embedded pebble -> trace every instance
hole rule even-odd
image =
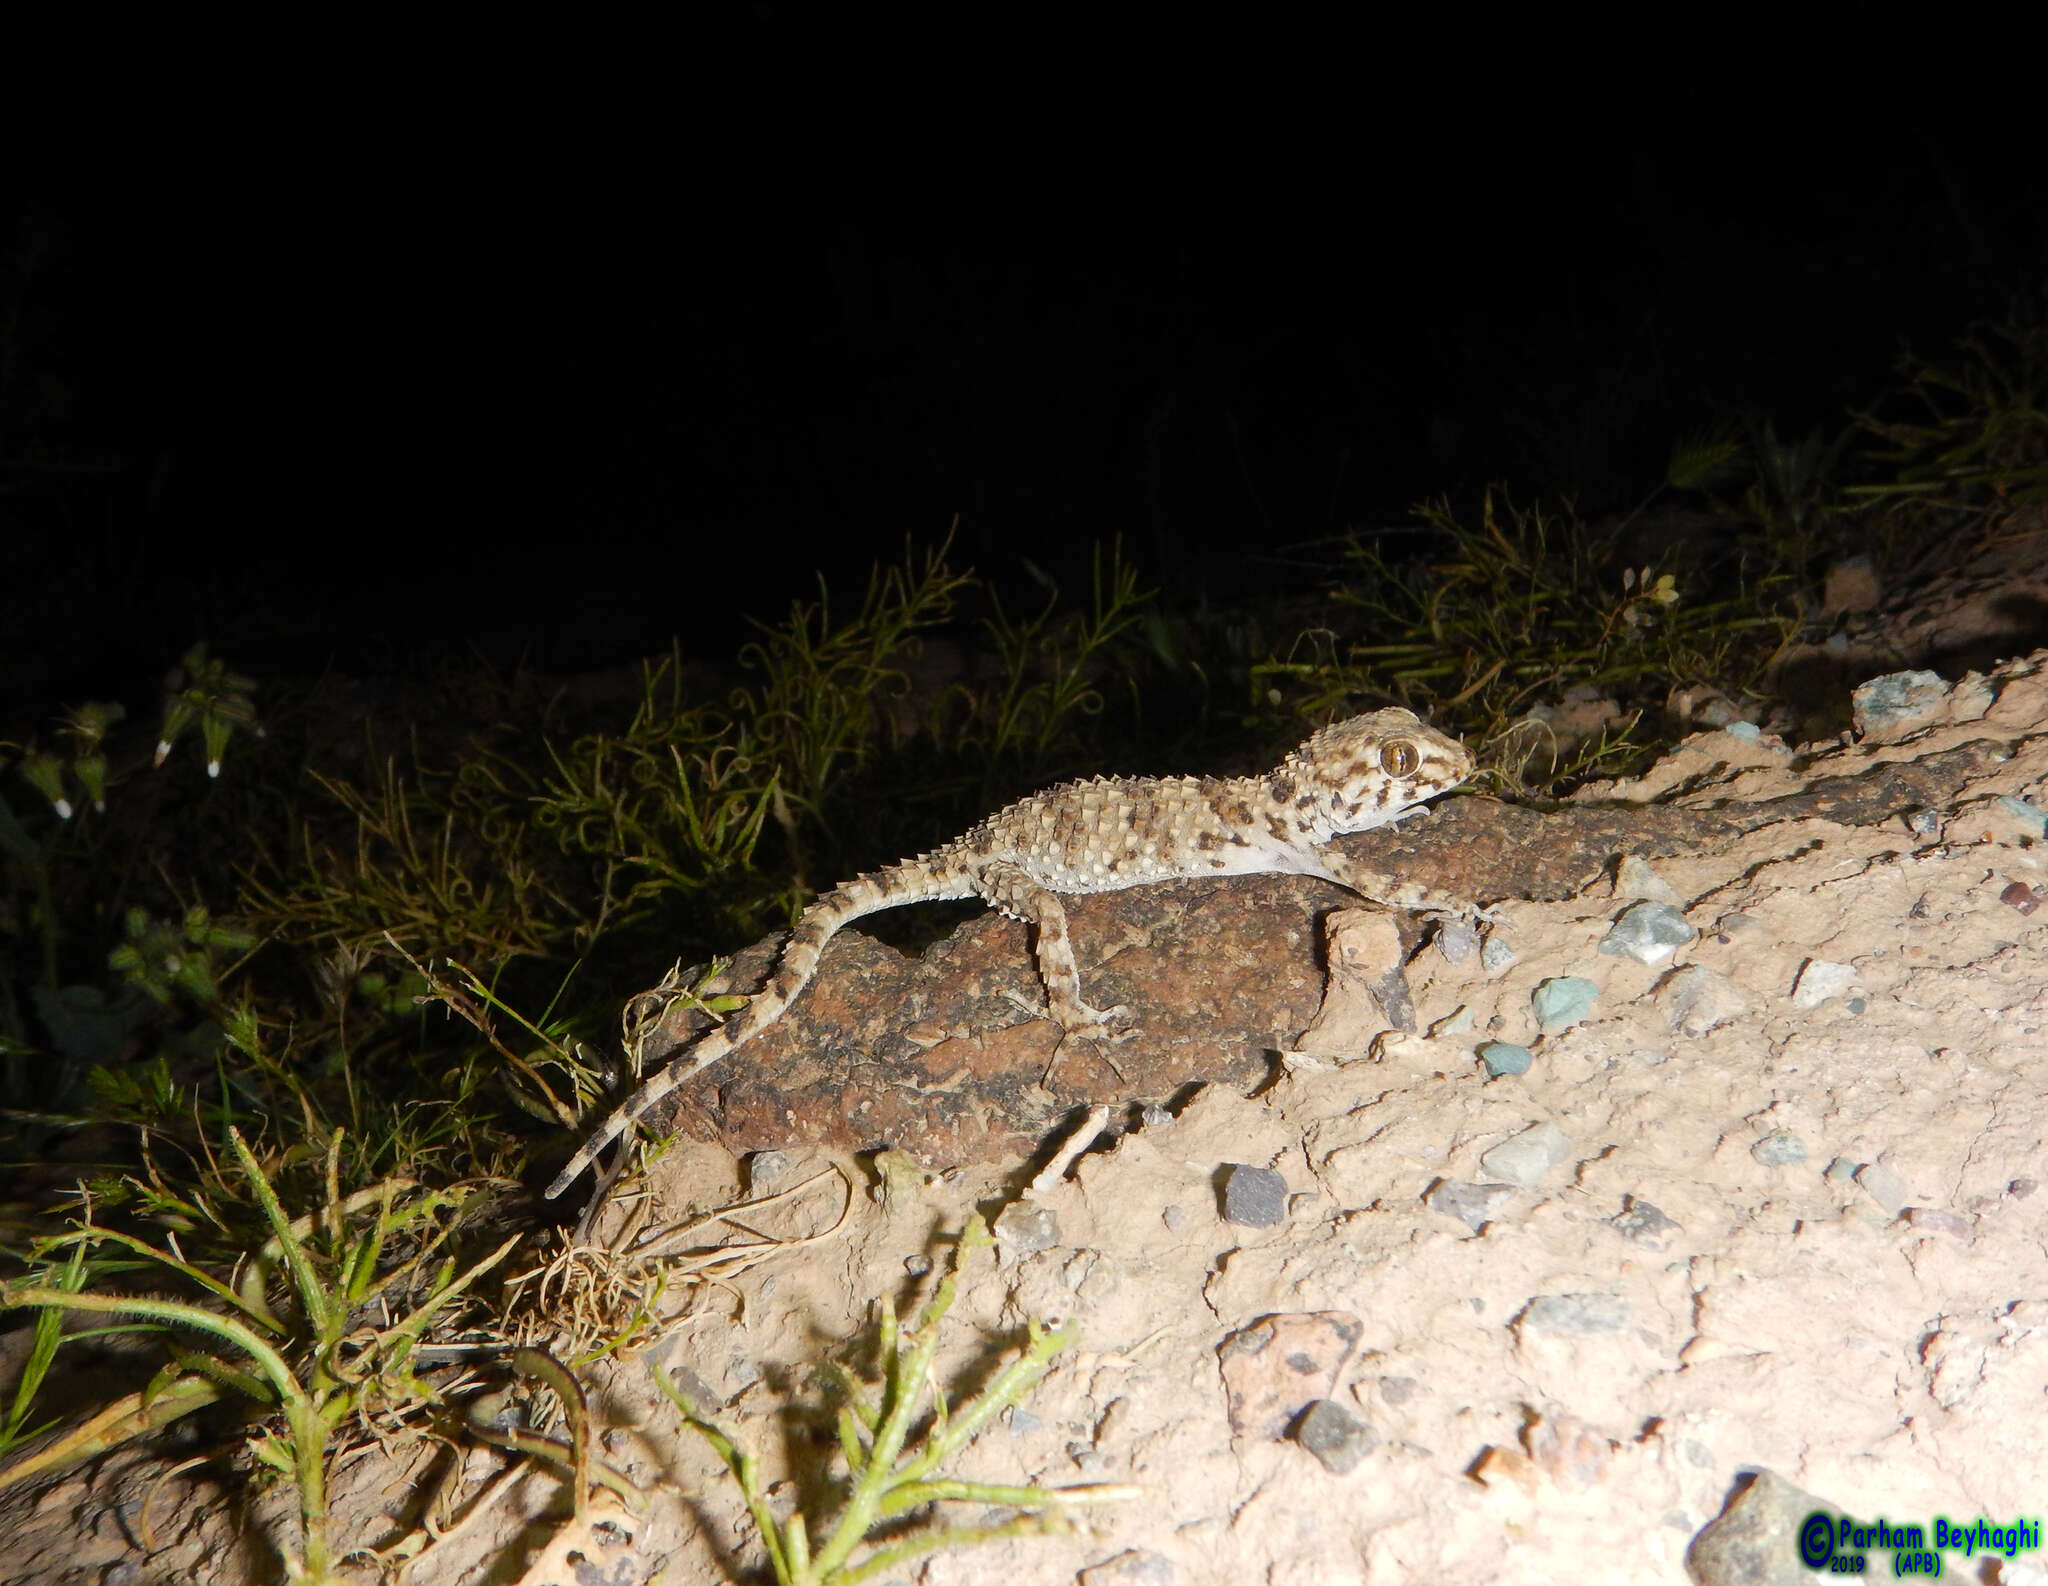
[[[1792,989],[1792,1000],[1795,1007],[1804,1010],[1812,1010],[1845,990],[1857,978],[1854,966],[1818,959],[1809,959],[1801,966]]]
[[[748,1186],[751,1194],[757,1197],[768,1195],[780,1188],[790,1176],[791,1158],[786,1151],[770,1149],[751,1152],[745,1159]]]
[[[1730,734],[1744,741],[1753,743],[1760,742],[1762,732],[1756,725],[1745,720],[1737,720],[1728,724],[1724,730]]]
[[[1480,1164],[1489,1174],[1507,1183],[1528,1187],[1536,1184],[1549,1169],[1566,1159],[1572,1149],[1571,1141],[1556,1124],[1543,1121],[1481,1155]]]
[[[1440,1180],[1424,1197],[1425,1204],[1434,1210],[1464,1222],[1474,1233],[1478,1233],[1514,1195],[1513,1188],[1506,1184],[1478,1184]]]
[[[1533,1061],[1533,1054],[1527,1047],[1505,1042],[1487,1042],[1480,1046],[1476,1053],[1490,1078],[1498,1078],[1507,1075],[1520,1075],[1529,1071]]]
[[[1759,1139],[1751,1148],[1751,1155],[1758,1163],[1767,1167],[1795,1166],[1807,1161],[1807,1151],[1804,1142],[1796,1135],[1786,1131],[1776,1131]]]
[[[1080,1586],[1174,1586],[1178,1579],[1176,1568],[1169,1558],[1149,1551],[1129,1550],[1100,1564],[1081,1570],[1075,1577]]]
[[[1227,1164],[1224,1171],[1222,1214],[1225,1221],[1249,1227],[1274,1227],[1285,1221],[1288,1189],[1284,1176],[1275,1170],[1239,1164]]]
[[[1926,837],[1938,836],[1941,826],[1941,815],[1937,810],[1923,808],[1908,812],[1903,818],[1909,831],[1917,836]]]
[[[992,1232],[997,1240],[1019,1255],[1042,1251],[1060,1243],[1060,1232],[1057,1218],[1052,1210],[1026,1200],[1019,1200],[1005,1207],[996,1219]]]
[[[1602,1291],[1542,1296],[1532,1299],[1516,1320],[1523,1331],[1553,1335],[1578,1336],[1622,1332],[1629,1324],[1629,1308],[1626,1300],[1619,1295]]]
[[[1469,1032],[1474,1028],[1476,1021],[1470,1007],[1461,1005],[1454,1013],[1432,1025],[1428,1033],[1433,1037],[1449,1037]]]
[[[1513,965],[1519,957],[1512,948],[1496,934],[1490,934],[1485,938],[1481,951],[1480,959],[1482,970],[1491,973],[1499,972]]]
[[[1903,1215],[1909,1226],[1919,1230],[1941,1233],[1966,1242],[1971,1236],[1972,1228],[1969,1220],[1957,1213],[1943,1208],[1908,1207]]]
[[[2037,838],[2048,835],[2048,812],[2037,807],[2027,800],[2009,795],[1999,795],[1995,801],[1997,806],[2029,827]]]
[[[1294,1439],[1317,1458],[1333,1475],[1348,1475],[1378,1445],[1379,1437],[1374,1428],[1334,1401],[1323,1398],[1311,1404],[1294,1427]]]
[[[1933,717],[1949,694],[1949,684],[1934,671],[1909,670],[1876,677],[1857,686],[1851,694],[1853,728],[1859,737],[1875,732],[1889,732]]]
[[[1460,922],[1444,922],[1437,930],[1435,943],[1438,952],[1448,963],[1461,964],[1470,959],[1480,946],[1478,934],[1473,928]]]
[[[2038,910],[2041,900],[2030,886],[2016,881],[2007,885],[1999,894],[2000,902],[2015,909],[2023,916],[2029,916]]]
[[[1659,989],[1658,997],[1673,1031],[1697,1038],[1749,1011],[1748,1001],[1728,978],[1699,965],[1691,965],[1672,974]]]
[[[1231,1335],[1216,1347],[1232,1433],[1267,1440],[1279,1440],[1314,1400],[1329,1397],[1338,1376],[1356,1348],[1363,1329],[1358,1316],[1348,1312],[1272,1314]]]
[[[1816,1578],[1801,1562],[1800,1532],[1811,1514],[1840,1515],[1840,1506],[1804,1491],[1764,1468],[1726,1508],[1696,1534],[1686,1554],[1687,1573],[1698,1586],[1803,1586]]]
[[[1616,896],[1675,905],[1680,901],[1677,892],[1642,858],[1633,854],[1622,856],[1618,863],[1614,890]]]
[[[1531,998],[1532,1007],[1540,1028],[1547,1033],[1561,1030],[1579,1022],[1589,1015],[1600,988],[1592,981],[1576,975],[1549,978],[1539,984]]]
[[[1624,1210],[1608,1220],[1610,1225],[1625,1238],[1655,1252],[1661,1252],[1668,1249],[1675,1235],[1683,1230],[1680,1225],[1653,1204],[1636,1196],[1628,1196]]]
[[[1854,1182],[1890,1216],[1897,1217],[1903,1210],[1910,1194],[1909,1188],[1900,1176],[1882,1164],[1872,1163],[1859,1166],[1853,1174]]]
[[[1598,946],[1598,952],[1608,956],[1627,956],[1647,965],[1655,965],[1671,957],[1675,949],[1696,940],[1698,933],[1685,919],[1681,911],[1669,903],[1646,901],[1634,904],[1619,916]]]

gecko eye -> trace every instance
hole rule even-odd
[[[1414,774],[1419,765],[1419,754],[1414,744],[1406,740],[1395,740],[1382,746],[1379,757],[1381,767],[1388,774],[1395,777],[1405,778]]]

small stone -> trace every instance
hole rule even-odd
[[[1174,1114],[1166,1108],[1155,1104],[1146,1104],[1141,1110],[1139,1117],[1140,1127],[1145,1130],[1161,1130],[1171,1127],[1176,1120]]]
[[[2041,900],[2030,886],[2016,881],[2007,885],[1999,895],[1999,902],[2015,909],[2023,916],[2029,916],[2038,910]]]
[[[1688,923],[1680,910],[1669,903],[1645,901],[1634,904],[1619,916],[1598,946],[1598,952],[1608,956],[1627,956],[1647,965],[1655,965],[1669,959],[1677,947],[1688,945],[1699,933]]]
[[[913,1278],[921,1278],[928,1275],[933,1268],[933,1264],[930,1258],[921,1254],[916,1254],[905,1258],[904,1267],[907,1274]]]
[[[1903,1210],[1910,1194],[1909,1188],[1900,1176],[1882,1164],[1872,1163],[1857,1168],[1853,1176],[1857,1185],[1890,1216],[1897,1217]]]
[[[1533,1053],[1526,1047],[1506,1042],[1487,1042],[1480,1046],[1476,1053],[1490,1078],[1526,1074],[1533,1063]]]
[[[1439,926],[1435,938],[1435,946],[1440,956],[1448,963],[1461,964],[1470,959],[1480,948],[1479,935],[1473,928],[1460,922],[1448,921]]]
[[[2028,828],[2036,838],[2048,836],[2048,813],[2025,799],[2007,795],[1999,795],[1994,802],[1999,808]]]
[[[1538,985],[1530,1000],[1540,1029],[1548,1034],[1570,1027],[1588,1017],[1599,989],[1594,981],[1576,976],[1548,978]]]
[[[1936,810],[1923,808],[1908,812],[1903,818],[1909,831],[1917,836],[1931,838],[1938,836],[1942,822],[1941,814]]]
[[[1909,670],[1872,678],[1851,691],[1852,721],[1857,737],[1895,733],[1930,722],[1938,714],[1949,693],[1949,684],[1933,671]]]
[[[1837,1185],[1854,1183],[1856,1173],[1862,1165],[1841,1157],[1832,1159],[1823,1176],[1826,1182]]]
[[[1177,1231],[1185,1224],[1186,1214],[1178,1204],[1170,1204],[1162,1209],[1161,1219],[1164,1226],[1170,1231]]]
[[[1696,1039],[1748,1012],[1748,1002],[1729,979],[1700,965],[1690,965],[1669,976],[1658,989],[1658,999],[1672,1030]]]
[[[1556,1336],[1585,1336],[1623,1332],[1629,1324],[1629,1308],[1625,1299],[1613,1293],[1592,1292],[1542,1296],[1531,1300],[1516,1320],[1523,1331]]]
[[[1760,742],[1761,732],[1757,725],[1745,720],[1730,722],[1724,729],[1728,734],[1746,742],[1755,743]]]
[[[1413,1400],[1419,1394],[1421,1385],[1415,1378],[1403,1375],[1383,1375],[1378,1384],[1381,1399],[1390,1407],[1399,1407]]]
[[[1961,1241],[1968,1241],[1972,1233],[1971,1221],[1957,1213],[1942,1208],[1908,1207],[1903,1215],[1908,1225],[1917,1230],[1943,1234]]]
[[[791,1158],[785,1150],[760,1150],[748,1154],[745,1160],[749,1193],[756,1197],[772,1194],[784,1184],[790,1175]]]
[[[2022,1200],[2030,1198],[2040,1190],[2038,1181],[2029,1177],[2018,1177],[2008,1183],[2007,1192],[2013,1199]]]
[[[1647,1066],[1659,1066],[1670,1060],[1670,1054],[1666,1051],[1658,1049],[1640,1048],[1634,1050],[1633,1057]]]
[[[1217,1348],[1232,1433],[1269,1441],[1281,1438],[1313,1400],[1327,1398],[1362,1336],[1362,1322],[1349,1312],[1283,1313],[1266,1317],[1226,1338]]]
[[[1027,1436],[1039,1430],[1044,1424],[1041,1418],[1024,1408],[1012,1405],[1004,1410],[1004,1419],[1008,1429],[1015,1436]]]
[[[1681,1226],[1651,1203],[1634,1196],[1628,1196],[1624,1210],[1609,1220],[1611,1226],[1625,1238],[1655,1252],[1662,1252],[1668,1248],[1677,1234],[1682,1231]]]
[[[1033,1254],[1050,1248],[1061,1242],[1058,1219],[1052,1210],[1026,1200],[1018,1200],[1006,1206],[998,1216],[992,1231],[995,1238],[1018,1255]]]
[[[1761,1165],[1772,1168],[1798,1165],[1807,1161],[1807,1152],[1803,1141],[1796,1135],[1786,1131],[1775,1131],[1758,1140],[1751,1148],[1751,1155]]]
[[[1556,1124],[1544,1121],[1482,1154],[1480,1161],[1483,1168],[1497,1179],[1524,1187],[1535,1185],[1549,1169],[1566,1159],[1572,1148],[1570,1140]]]
[[[1226,1222],[1251,1227],[1275,1227],[1285,1220],[1288,1191],[1284,1177],[1275,1170],[1239,1164],[1227,1164],[1224,1169],[1222,1215]]]
[[[1769,1470],[1762,1470],[1719,1516],[1699,1531],[1687,1551],[1687,1571],[1697,1586],[1804,1586],[1816,1578],[1801,1561],[1802,1529],[1811,1515],[1840,1516],[1839,1506],[1799,1489]]]
[[[1680,900],[1678,894],[1645,860],[1635,854],[1622,855],[1618,862],[1614,890],[1614,896],[1677,905]]]
[[[1476,1021],[1470,1007],[1461,1005],[1454,1013],[1430,1026],[1429,1035],[1434,1038],[1452,1037],[1470,1032],[1475,1026]]]
[[[1462,1182],[1440,1181],[1424,1195],[1424,1203],[1432,1209],[1463,1222],[1475,1233],[1479,1232],[1513,1196],[1513,1188],[1506,1184],[1482,1185]]]
[[[1378,1444],[1379,1436],[1372,1426],[1356,1417],[1336,1401],[1321,1399],[1312,1403],[1296,1424],[1294,1430],[1295,1440],[1317,1458],[1332,1474],[1343,1476],[1353,1471]]]
[[[1809,959],[1802,966],[1795,980],[1791,995],[1794,1006],[1803,1010],[1810,1010],[1838,995],[1855,981],[1856,972],[1853,966],[1817,959]]]
[[[1141,1550],[1130,1550],[1106,1561],[1078,1572],[1076,1579],[1080,1586],[1175,1586],[1177,1574],[1174,1564],[1163,1555]]]
[[[1489,973],[1498,973],[1512,966],[1517,960],[1518,956],[1512,948],[1496,934],[1490,934],[1485,938],[1481,951],[1480,959],[1482,970]]]

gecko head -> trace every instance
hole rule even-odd
[[[1273,778],[1275,795],[1320,818],[1334,832],[1357,832],[1388,823],[1404,812],[1463,782],[1473,771],[1472,757],[1461,743],[1431,728],[1406,709],[1388,708],[1351,718],[1319,730],[1287,758]]]

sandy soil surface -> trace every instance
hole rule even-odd
[[[1537,900],[1505,895],[1488,943],[1400,931],[1328,888],[1279,921],[1238,906],[1268,881],[1208,883],[1167,910],[1241,916],[1323,1001],[1201,1078],[1202,1008],[1151,1006],[1117,1065],[1138,1076],[1079,1160],[1034,1182],[1027,1149],[966,1150],[960,1130],[895,1131],[893,1156],[856,1155],[815,1121],[774,1141],[757,1105],[746,1131],[678,1141],[599,1232],[629,1238],[839,1165],[748,1226],[815,1241],[667,1291],[658,1343],[585,1372],[601,1455],[639,1490],[642,1512],[564,1528],[560,1481],[538,1468],[498,1487],[490,1512],[411,1566],[412,1581],[720,1581],[759,1567],[759,1540],[717,1462],[651,1385],[650,1365],[677,1372],[763,1460],[778,1505],[815,1491],[832,1455],[815,1362],[869,1367],[877,1296],[913,1311],[971,1211],[997,1217],[1002,1238],[965,1273],[940,1375],[983,1381],[1033,1317],[1077,1329],[1039,1389],[970,1446],[956,1473],[992,1483],[1139,1483],[1142,1496],[1080,1516],[1069,1535],[1006,1541],[896,1571],[904,1582],[1090,1582],[1685,1581],[1694,1540],[1763,1469],[1849,1514],[1901,1524],[2037,1521],[2048,1506],[2048,919],[2047,911],[2048,654],[1983,675],[1859,695],[1860,734],[1796,747],[1738,729],[1697,734],[1640,780],[1593,787],[1519,836],[1572,874]],[[10,1507],[0,1582],[250,1579],[273,1567],[250,1528],[291,1526],[282,1493],[242,1510],[218,1464],[171,1475],[152,1490],[144,1548],[134,1495],[183,1455],[132,1451]],[[361,1452],[336,1472],[338,1531],[379,1546],[410,1530],[441,1447]],[[955,1075],[973,1024],[924,1003],[897,1009],[912,1046]],[[1146,943],[1097,934],[1079,909],[1074,932],[1089,987]],[[2041,1552],[1942,1559],[1965,1579],[2043,1581]],[[1257,1004],[1262,981],[1210,955],[1204,1000]],[[448,1493],[459,1512],[509,1461],[478,1449]],[[1663,818],[1696,820],[1685,840],[1631,845],[1631,809]],[[1017,956],[1012,928],[971,920],[956,936]],[[1695,1555],[1706,1579],[1803,1579],[1795,1571],[1734,1574]],[[1171,1005],[1170,964],[1140,976]],[[991,1041],[1035,1030],[1015,1009]],[[1073,1114],[1046,1107],[1039,1125],[1071,1131]],[[1069,1097],[1094,1082],[1062,1058]]]

